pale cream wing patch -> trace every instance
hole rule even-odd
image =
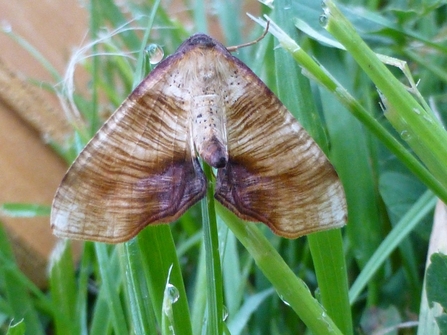
[[[177,59],[169,58],[155,69],[124,102],[88,144],[70,168],[63,180],[55,196],[52,207],[51,220],[53,231],[59,237],[116,243],[130,239],[149,223],[169,223],[180,217],[189,207],[204,196],[206,189],[206,181],[192,147],[187,102],[180,98],[179,88],[172,86],[179,74],[170,67]]]
[[[294,238],[313,232],[343,226],[346,222],[346,205],[343,187],[335,171],[319,147],[277,98],[256,75],[241,62],[232,56],[228,56],[229,70],[229,90],[223,93],[226,97],[226,121],[229,161],[225,168],[218,171],[215,198],[243,219],[251,221],[259,221],[265,223],[277,234],[289,238]]]

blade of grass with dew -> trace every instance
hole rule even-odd
[[[142,40],[137,62],[136,69],[137,69],[136,73],[134,77],[133,88],[135,88],[142,80],[146,75],[143,71],[143,63],[145,59],[144,55],[146,46],[148,42],[150,33],[152,31],[152,27],[154,23],[155,16],[159,7],[161,0],[156,0],[154,4],[151,12],[149,18],[144,35]]]
[[[353,334],[350,307],[348,301],[348,286],[346,268],[344,262],[343,245],[340,231],[336,232],[324,232],[308,235],[309,244],[312,254],[321,295],[326,311],[344,334]],[[322,124],[313,100],[308,98],[312,96],[309,80],[301,74],[297,65],[289,55],[282,49],[276,49],[275,56],[278,96],[281,100],[297,118],[303,126],[327,153],[327,140],[323,131]],[[274,13],[276,22],[283,22],[283,27],[288,33],[292,33],[296,30],[287,8],[291,8],[292,4],[290,0],[276,1]],[[331,248],[323,247],[330,244]],[[290,23],[286,27],[286,22]]]
[[[52,252],[49,266],[50,270],[50,288],[51,296],[54,306],[57,306],[58,313],[54,315],[55,334],[76,334],[80,333],[80,325],[78,321],[76,306],[76,292],[75,273],[71,243],[66,241],[59,241]]]
[[[222,280],[222,274],[219,250],[219,245],[216,215],[214,204],[214,188],[208,185],[206,198],[201,201],[202,207],[202,213],[206,266],[206,286],[207,296],[206,315],[207,321],[206,328],[206,334],[223,334],[223,303]],[[212,180],[212,169],[204,163],[203,169],[207,180]]]
[[[172,335],[173,329],[173,323],[174,323],[172,307],[173,303],[175,303],[178,298],[178,293],[177,289],[170,284],[170,277],[172,266],[169,269],[164,290],[162,306],[162,318],[161,331],[162,335]]]
[[[437,200],[431,192],[427,191],[414,205],[405,215],[387,236],[376,250],[360,273],[351,287],[349,294],[350,303],[353,304],[356,300],[364,288],[372,278],[377,270],[382,266],[385,260],[389,258],[391,254],[403,239],[407,237],[420,221],[421,219],[432,211],[435,205]]]
[[[187,297],[175,246],[169,225],[157,225],[146,228],[137,235],[137,241],[142,261],[141,265],[141,270],[144,274],[145,283],[140,283],[140,285],[146,285],[148,290],[158,324],[162,326],[163,301],[166,282],[170,267],[172,267],[170,283],[176,287],[179,292],[179,299],[173,306],[173,318],[174,322],[173,327],[176,334],[192,334],[192,330]]]
[[[375,84],[383,96],[382,100],[386,106],[385,115],[401,136],[422,160],[441,184],[447,189],[447,166],[445,158],[447,157],[447,147],[443,144],[447,142],[447,133],[439,122],[430,112],[425,110],[393,75],[363,41],[332,1],[328,0],[325,3],[325,11],[324,16],[326,21],[325,28],[344,46]]]
[[[342,334],[325,310],[311,294],[305,283],[294,274],[271,244],[260,231],[254,223],[244,222],[238,218],[223,206],[216,202],[216,208],[219,215],[225,222],[248,251],[254,259],[257,265],[271,283],[284,303],[292,308],[313,334],[318,335],[329,334]]]

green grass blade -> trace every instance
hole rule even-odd
[[[291,270],[270,243],[253,223],[244,222],[237,218],[230,212],[220,204],[216,203],[219,216],[224,219],[225,222],[248,251],[254,259],[257,265],[273,286],[282,300],[293,309],[310,330],[314,334],[342,334],[335,324],[324,309],[310,293],[305,283],[298,278]]]
[[[353,304],[363,289],[373,277],[376,272],[390,256],[390,255],[408,234],[414,229],[421,219],[432,211],[436,203],[436,199],[430,191],[427,191],[404,216],[388,235],[377,249],[374,254],[369,260],[351,287],[349,294],[350,303]]]
[[[101,243],[95,243],[95,249],[98,261],[100,276],[101,274],[102,286],[101,286],[105,293],[104,297],[108,303],[108,306],[110,310],[111,322],[115,333],[122,334],[128,334],[129,332],[127,321],[125,318],[125,313],[118,295],[122,283],[122,279],[119,271],[119,267],[116,250],[113,250],[109,257],[107,246]]]
[[[222,270],[225,302],[225,306],[228,312],[230,321],[232,317],[237,312],[242,302],[244,289],[245,289],[246,279],[241,271],[240,264],[240,256],[237,247],[237,240],[233,234],[228,229],[226,225],[219,225],[221,231],[219,236],[226,236],[224,246],[225,244],[225,250],[223,251],[222,264]]]
[[[156,321],[151,299],[151,296],[149,295],[147,283],[144,277],[144,273],[141,268],[142,266],[142,260],[139,247],[135,242],[123,243],[121,255],[121,267],[126,279],[125,281],[127,292],[128,303],[130,310],[130,317],[136,334],[156,334]]]
[[[195,283],[193,293],[192,306],[191,321],[193,329],[193,334],[202,334],[202,330],[206,311],[207,291],[202,288],[206,287],[206,264],[205,247],[202,243],[200,250],[197,267],[195,274]]]
[[[353,334],[351,313],[348,296],[348,284],[346,267],[344,255],[342,238],[340,229],[308,235],[308,238],[317,277],[321,299],[321,303],[334,322],[344,334]]]
[[[55,306],[57,306],[58,313],[55,314],[54,322],[55,324],[56,334],[67,334],[71,333],[76,334],[80,334],[80,328],[79,317],[76,312],[76,293],[77,289],[75,279],[75,272],[72,252],[71,243],[66,241],[60,241],[59,243],[53,251],[50,263],[50,289],[52,301]]]
[[[137,241],[142,261],[141,265],[144,276],[140,278],[146,282],[139,281],[139,285],[146,285],[148,290],[158,325],[163,325],[163,301],[169,270],[172,267],[169,283],[176,287],[179,292],[179,298],[177,302],[173,304],[172,309],[174,322],[173,326],[175,333],[188,335],[192,333],[188,303],[178,258],[177,259],[176,249],[170,229],[169,225],[157,225],[144,230],[137,236]]]
[[[223,334],[223,303],[222,280],[221,264],[220,259],[218,234],[216,216],[214,205],[214,191],[212,187],[207,187],[207,197],[202,200],[202,213],[204,240],[206,264],[206,287],[207,295],[206,318],[207,322],[206,329],[206,334]],[[204,172],[207,180],[211,180],[212,172],[210,167],[204,164]]]
[[[135,88],[143,79],[146,74],[143,72],[144,66],[143,62],[145,61],[145,51],[154,22],[156,14],[160,4],[161,0],[156,0],[152,8],[146,28],[142,41],[136,66],[137,72],[134,77],[133,88]]]
[[[262,303],[270,296],[274,293],[274,290],[271,288],[255,294],[247,298],[243,305],[238,312],[228,323],[228,329],[232,335],[238,335],[242,333],[244,328],[247,324],[251,316]]]

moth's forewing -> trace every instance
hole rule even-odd
[[[243,219],[267,224],[277,234],[291,239],[309,233],[343,226],[346,222],[346,205],[344,191],[336,172],[320,148],[278,99],[252,71],[235,57],[227,54],[225,58],[229,73],[232,73],[236,88],[245,94],[241,95],[235,90],[229,90],[230,97],[226,106],[226,125],[229,159],[226,167],[218,171],[215,198]]]
[[[148,224],[156,222],[171,222],[180,217],[185,210],[204,196],[206,189],[206,181],[195,154],[189,129],[189,104],[184,102],[189,97],[182,97],[176,83],[178,79],[178,63],[182,55],[174,55],[164,61],[137,87],[88,144],[70,168],[63,180],[54,198],[51,215],[51,222],[54,233],[60,237],[75,239],[83,239],[113,243],[129,240]]]

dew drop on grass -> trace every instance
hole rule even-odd
[[[283,302],[285,304],[288,306],[290,306],[290,305],[285,299],[282,295],[279,295],[279,297]]]
[[[178,290],[174,285],[170,284],[168,284],[165,290],[165,294],[166,294],[171,304],[172,304],[178,301],[180,295]]]
[[[320,14],[319,21],[320,25],[324,27],[326,27],[328,22],[328,18],[326,14],[322,14],[321,16]]]
[[[225,321],[226,321],[226,320],[228,317],[228,310],[226,306],[224,305],[222,309],[222,320]]]
[[[155,65],[159,63],[163,58],[164,57],[164,53],[163,49],[160,45],[156,44],[149,44],[145,49],[145,51],[149,59],[149,63],[153,65]]]
[[[411,135],[409,131],[405,130],[403,130],[400,134],[402,139],[406,141],[410,140],[411,139]]]

